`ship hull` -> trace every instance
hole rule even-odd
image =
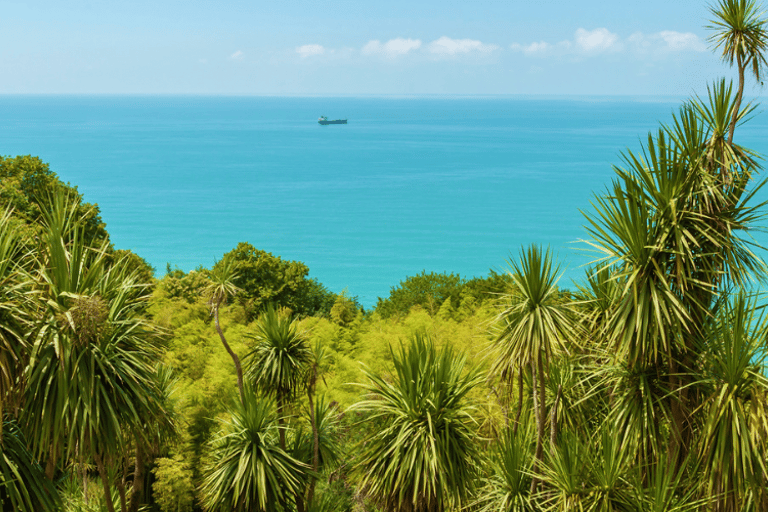
[[[343,124],[347,124],[347,119],[342,119],[344,120],[320,120],[317,122],[321,125]]]

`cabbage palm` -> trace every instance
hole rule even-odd
[[[0,434],[2,434],[2,420],[5,411],[4,402],[10,398],[15,400],[19,398],[17,391],[19,390],[18,381],[28,360],[29,352],[29,345],[26,332],[29,327],[30,315],[32,307],[29,300],[31,285],[28,270],[22,265],[29,260],[20,235],[14,224],[12,212],[7,211],[0,215]]]
[[[257,321],[256,330],[250,337],[256,342],[254,348],[246,356],[249,380],[263,393],[276,399],[278,419],[280,426],[280,446],[284,451],[286,446],[284,425],[287,406],[292,398],[297,394],[305,381],[305,375],[312,361],[312,353],[307,340],[307,333],[299,329],[298,322],[287,315],[281,315],[273,306],[268,306]]]
[[[57,492],[27,447],[27,440],[20,429],[16,420],[5,414],[4,402],[9,399],[18,402],[23,385],[20,381],[29,357],[29,345],[26,338],[31,318],[30,314],[32,307],[28,299],[31,286],[27,270],[21,264],[27,260],[21,237],[14,223],[12,212],[6,211],[0,217],[0,503],[8,504],[15,510],[26,512],[54,510],[58,504]]]
[[[378,375],[364,369],[369,383],[362,385],[367,397],[350,409],[361,413],[371,431],[357,447],[357,459],[354,469],[361,489],[376,500],[386,511],[441,512],[465,505],[475,482],[475,470],[479,457],[479,444],[467,394],[483,379],[476,370],[465,371],[466,358],[449,348],[438,350],[428,337],[417,335],[408,344],[392,354],[395,371],[389,376]]]
[[[766,456],[768,452],[768,384],[765,362],[768,336],[768,319],[759,311],[755,299],[739,294],[731,301],[724,303],[721,310],[713,321],[702,349],[704,370],[700,382],[707,391],[700,409],[704,417],[701,444],[701,461],[708,493],[715,497],[716,511],[725,512],[745,510],[748,503],[752,506],[748,510],[765,510],[768,505],[768,472]]]
[[[221,306],[224,305],[229,297],[233,296],[240,291],[234,283],[238,276],[235,268],[234,259],[230,259],[220,264],[215,265],[209,276],[211,283],[206,287],[205,292],[208,296],[208,304],[211,310],[211,314],[214,318],[216,330],[225,349],[232,359],[236,371],[238,387],[241,402],[245,402],[245,396],[242,365],[239,356],[232,350],[225,337],[220,324],[219,314]]]
[[[523,428],[522,432],[518,434],[508,430],[496,441],[491,451],[489,463],[489,473],[482,478],[482,485],[477,492],[477,497],[471,509],[481,512],[535,512],[541,510],[530,490],[535,440],[531,428]]]
[[[339,414],[334,404],[329,404],[322,396],[308,405],[315,410],[310,411],[310,423],[308,431],[305,425],[297,425],[293,432],[293,441],[290,446],[290,452],[293,457],[301,461],[312,469],[306,474],[305,487],[296,497],[297,511],[302,512],[313,508],[315,486],[321,472],[329,469],[338,463],[342,455],[338,437],[340,433]]]
[[[732,143],[738,112],[742,101],[745,78],[745,70],[750,67],[756,81],[760,82],[763,67],[767,64],[766,57],[768,50],[768,34],[767,25],[768,21],[755,0],[719,0],[716,6],[709,8],[714,18],[708,28],[714,31],[709,40],[717,50],[722,48],[722,59],[732,65],[736,62],[739,75],[739,86],[736,100],[729,129],[728,144]]]
[[[2,440],[0,442],[0,504],[9,505],[14,511],[25,512],[52,512],[60,510],[60,500],[56,489],[51,481],[46,478],[43,471],[27,447],[27,441],[15,420],[3,420]]]
[[[511,262],[511,276],[515,285],[513,293],[503,296],[501,300],[504,308],[497,318],[498,331],[494,343],[498,353],[490,371],[496,375],[515,370],[520,374],[530,371],[532,385],[531,392],[537,428],[537,443],[534,458],[536,462],[535,471],[542,458],[546,418],[546,369],[555,353],[568,353],[566,339],[573,334],[577,324],[573,320],[571,306],[560,296],[557,286],[559,268],[553,264],[551,253],[534,245],[521,252],[520,262]],[[536,485],[535,477],[531,486]]]
[[[205,510],[243,512],[261,511],[270,512],[284,510],[292,497],[300,491],[303,473],[308,467],[285,452],[278,444],[278,427],[272,404],[250,395],[245,402],[236,404],[231,413],[231,420],[224,424],[222,432],[211,441],[210,462],[204,470],[204,478],[201,488],[201,502]]]
[[[75,203],[60,195],[54,197],[49,211],[44,212],[43,229],[35,274],[41,304],[29,363],[25,375],[27,385],[23,410],[24,429],[33,437],[36,453],[48,459],[47,473],[50,479],[60,458],[94,458],[107,496],[111,494],[108,467],[113,458],[123,453],[123,442],[129,432],[140,432],[139,426],[160,408],[156,400],[153,363],[159,355],[155,345],[156,330],[140,317],[148,295],[146,285],[137,282],[123,259],[107,267],[105,246],[91,249],[84,241],[82,223],[75,215]],[[112,510],[112,502],[108,498],[107,507]]]
[[[752,275],[763,276],[765,266],[751,249],[749,240],[742,236],[760,216],[756,206],[748,205],[755,193],[746,189],[756,165],[751,153],[725,141],[723,121],[735,107],[728,87],[723,82],[711,89],[708,103],[699,100],[683,107],[671,127],[663,127],[654,135],[650,135],[641,155],[629,152],[625,156],[626,168],[616,169],[617,177],[607,194],[595,200],[596,213],[587,216],[593,245],[605,254],[603,265],[615,266],[621,288],[620,298],[611,312],[608,322],[608,341],[617,365],[626,368],[627,375],[642,376],[667,388],[665,401],[673,422],[671,433],[672,449],[683,457],[693,432],[692,399],[696,393],[691,374],[695,365],[696,345],[703,335],[702,329],[721,293],[729,284],[743,285]],[[645,405],[637,403],[632,407],[646,419],[651,418],[648,400],[654,395],[645,393]]]

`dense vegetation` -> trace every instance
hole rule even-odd
[[[34,157],[0,158],[0,337],[0,498],[4,510],[39,511],[411,511],[688,511],[747,512],[768,510],[768,319],[762,297],[750,287],[764,283],[768,270],[750,236],[765,214],[757,200],[759,156],[734,142],[736,129],[756,108],[742,100],[747,71],[759,81],[766,61],[766,21],[752,0],[721,0],[712,10],[713,44],[740,74],[736,92],[725,79],[710,85],[708,97],[689,100],[635,152],[628,151],[606,191],[596,195],[586,221],[590,245],[599,254],[575,292],[558,289],[558,266],[546,248],[524,247],[505,273],[467,280],[456,274],[423,273],[406,278],[368,312],[346,293],[335,295],[308,276],[308,267],[241,243],[211,267],[186,273],[169,267],[159,280],[140,256],[113,249],[98,211]]]

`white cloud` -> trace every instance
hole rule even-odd
[[[695,34],[688,32],[684,33],[673,31],[662,31],[654,34],[645,34],[638,32],[631,35],[628,40],[633,46],[635,50],[642,52],[675,52],[690,51],[701,52],[706,50],[706,44]]]
[[[378,40],[371,40],[361,49],[361,53],[365,55],[383,55],[389,58],[394,58],[408,53],[421,47],[421,40],[413,39],[396,38],[390,40],[383,44]]]
[[[322,45],[314,44],[308,44],[296,48],[296,52],[303,58],[320,55],[324,54],[326,50]]]
[[[509,47],[514,51],[518,51],[522,52],[527,55],[541,55],[547,53],[553,46],[544,41],[539,42],[534,42],[528,45],[523,45],[516,43],[513,44]]]
[[[243,58],[244,54],[242,51],[238,50],[229,56],[229,59],[234,60],[240,60]]]
[[[575,31],[575,42],[578,48],[587,53],[596,53],[611,50],[616,50],[620,49],[620,44],[618,35],[611,32],[605,28],[600,28],[590,31],[580,28]]]
[[[566,40],[555,43],[550,43],[545,41],[533,42],[529,44],[523,44],[515,43],[510,46],[511,50],[521,52],[527,56],[534,56],[538,57],[572,55],[593,55],[606,52],[614,52],[623,50],[623,45],[618,35],[611,32],[606,28],[598,28],[590,31],[580,27],[575,32],[573,40]]]
[[[459,54],[466,54],[472,52],[490,53],[499,47],[491,44],[483,44],[481,41],[468,39],[451,39],[445,35],[429,44],[428,49],[431,53],[443,56],[453,56]]]

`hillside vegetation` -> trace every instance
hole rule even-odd
[[[754,0],[721,0],[711,8],[712,45],[738,70],[739,82],[715,81],[705,97],[688,100],[635,151],[626,151],[611,183],[595,197],[584,221],[596,259],[575,291],[558,287],[559,266],[548,249],[532,244],[505,264],[507,271],[468,279],[454,273],[423,273],[405,278],[369,311],[346,292],[335,294],[309,276],[306,264],[281,258],[242,242],[208,268],[186,272],[169,267],[161,277],[139,255],[114,249],[96,206],[85,203],[75,187],[62,183],[38,157],[0,158],[0,353],[0,499],[4,511],[230,511],[363,512],[673,511],[756,512],[768,510],[768,316],[759,290],[768,270],[751,236],[765,216],[765,205],[757,201],[760,156],[737,144],[738,128],[757,108],[742,99],[747,76],[761,80],[768,43],[765,17]]]

